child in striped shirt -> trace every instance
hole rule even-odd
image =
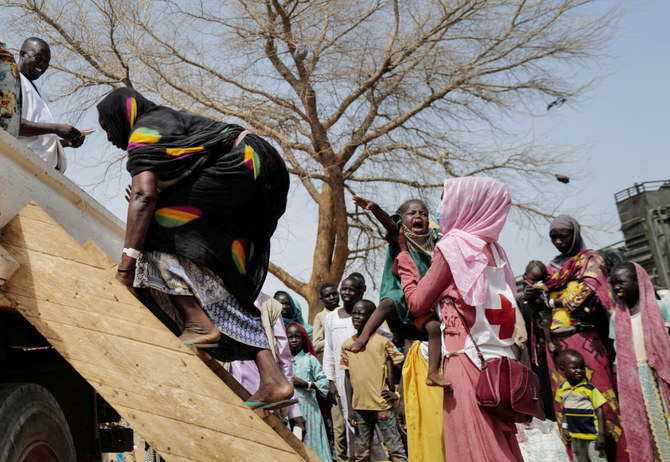
[[[583,357],[577,350],[567,349],[561,352],[558,357],[558,362],[560,370],[565,376],[567,380],[558,388],[555,398],[562,408],[563,412],[562,432],[565,440],[571,442],[574,462],[605,462],[605,420],[602,406],[607,402],[601,392],[587,380],[585,362]]]

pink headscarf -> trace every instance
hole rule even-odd
[[[511,199],[508,188],[502,182],[486,177],[462,177],[445,180],[442,201],[439,207],[440,229],[444,236],[436,245],[445,258],[452,272],[456,286],[466,304],[473,306],[482,305],[485,301],[488,288],[486,269],[488,260],[483,250],[487,242],[495,245],[500,257],[505,263],[505,271],[506,281],[516,295],[516,286],[513,273],[504,251],[497,241],[511,207]]]
[[[317,354],[310,339],[309,335],[303,325],[297,322],[291,322],[286,325],[286,330],[290,326],[294,325],[298,327],[301,332],[303,340],[303,344],[302,351],[310,354],[318,358]]]
[[[631,460],[645,461],[654,459],[652,441],[639,376],[633,338],[630,313],[627,304],[621,300],[616,301],[615,331],[617,356],[617,380],[621,413],[627,441],[636,443],[629,445]],[[656,372],[659,384],[667,405],[670,407],[670,349],[670,342],[656,298],[652,283],[647,273],[640,265],[633,263],[636,271],[639,291],[639,303],[648,365]]]

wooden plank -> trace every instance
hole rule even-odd
[[[223,366],[221,363],[213,358],[203,350],[193,347],[192,350],[196,356],[198,356],[209,368],[213,372],[241,399],[246,401],[252,394],[244,388]]]
[[[12,276],[14,272],[18,269],[19,265],[7,252],[1,245],[0,248],[0,285],[1,285]]]
[[[204,429],[197,438],[190,441],[190,446],[185,453],[175,445],[173,439],[164,437],[160,441],[145,439],[160,455],[168,461],[179,460],[195,460],[199,462],[204,462],[205,459],[195,459],[191,454],[201,451],[201,446],[210,446],[210,461],[235,461],[282,462],[286,460],[296,460],[289,455],[281,456],[269,455],[262,445],[255,446],[261,452],[254,452],[244,440],[238,439],[230,439],[224,442],[212,444],[218,435],[210,431]],[[145,422],[151,419],[152,431],[170,435],[175,431],[170,419],[156,417],[152,414],[146,414],[142,411],[121,407],[117,411],[122,415],[126,414],[131,415],[139,421]],[[140,435],[147,433],[148,427],[135,427]]]
[[[322,461],[316,454],[294,435],[292,431],[283,424],[284,423],[271,412],[257,411],[266,423],[294,449],[305,461],[316,462]],[[232,390],[243,400],[247,400],[251,394],[238,382],[233,377],[221,364],[205,352],[194,348],[195,352],[212,371]]]
[[[70,363],[167,461],[259,460],[305,460],[255,413],[244,406],[243,401],[144,307],[127,288],[113,279],[109,261],[95,254],[87,259],[85,249],[77,244],[43,212],[30,204],[9,223],[0,243],[21,266],[1,290],[5,296]]]
[[[63,266],[66,262],[43,258],[32,258],[30,262],[31,268],[19,268],[16,274],[18,279],[25,281],[30,279],[30,284],[24,283],[14,284],[12,288],[13,293],[28,298],[35,298],[34,293],[40,293],[45,294],[43,300],[61,305],[65,307],[71,306],[75,309],[90,310],[100,314],[139,323],[146,323],[150,319],[155,319],[152,313],[143,307],[139,310],[133,309],[139,303],[131,290],[115,281],[112,273],[105,270],[91,272],[90,268],[77,268],[84,270],[75,277],[64,277]],[[94,302],[86,306],[81,303],[82,297]],[[6,246],[6,250],[20,252],[16,246]],[[33,278],[33,274],[41,273],[41,278]],[[99,277],[104,274],[105,280],[101,282]],[[120,304],[125,305],[123,310],[119,309]]]
[[[117,336],[117,338],[131,339],[148,344],[161,346],[175,336],[168,330],[151,325],[143,324],[142,329],[138,329],[137,319],[129,320],[120,317],[117,312],[112,312],[109,317],[102,317],[100,310],[88,310],[81,307],[69,307],[65,305],[43,300],[40,304],[39,318],[46,322],[52,321],[62,323],[88,331],[91,335],[96,333],[105,334],[112,331],[121,331],[122,335]],[[68,309],[75,316],[65,319],[61,316],[64,309]],[[31,317],[31,313],[25,313],[25,317]],[[38,300],[32,299],[33,304]]]
[[[123,244],[125,224],[65,176],[54,169],[21,142],[4,131],[0,131],[0,170],[3,176],[0,185],[0,228],[4,227],[30,200],[34,201],[79,242],[83,242],[87,239],[92,239],[99,243],[106,253],[114,258],[120,254]]]
[[[89,238],[82,246],[86,253],[88,257],[95,260],[95,265],[104,268],[112,269],[116,270],[117,263],[100,248],[96,243]]]
[[[13,307],[12,302],[8,299],[1,292],[0,294],[0,312],[16,312],[15,308]]]
[[[86,251],[77,241],[68,234],[41,209],[32,201],[20,212],[24,220],[11,220],[3,229],[3,242],[8,245],[13,245],[17,242],[28,249],[47,254],[67,256],[65,257],[87,265],[91,263]],[[50,239],[53,233],[57,233],[59,239]],[[20,223],[28,223],[28,226],[22,227]]]
[[[228,428],[233,437],[262,441],[272,446],[272,441],[265,441],[267,427],[258,421],[245,421],[250,411],[240,400],[235,406],[228,406],[223,413],[217,410],[217,414],[208,416],[207,411],[216,408],[216,402],[210,402],[211,397],[225,400],[226,396],[220,396],[221,382],[211,379],[209,369],[200,367],[203,363],[193,355],[187,353],[188,348],[178,343],[184,351],[176,351],[156,345],[144,344],[137,340],[119,337],[103,332],[90,332],[86,329],[54,321],[43,322],[42,333],[52,345],[68,359],[89,382],[102,386],[110,384],[117,399],[121,397],[124,404],[136,393],[140,393],[133,402],[138,406],[147,404],[147,396],[152,396],[152,413],[172,416],[196,426],[205,425],[215,426],[220,419],[236,422],[236,426]],[[124,358],[123,364],[116,361],[94,362],[95,352],[104,349],[106,357]],[[190,375],[193,382],[201,382],[197,390],[185,390],[180,379],[185,375]],[[143,368],[143,359],[161,357],[160,368],[155,367]],[[185,403],[186,413],[173,406],[175,401]],[[114,383],[114,378],[123,375],[123,381]],[[174,336],[168,331],[168,337],[174,341]],[[107,399],[104,392],[99,389],[100,394]],[[35,317],[29,317],[29,321],[36,321]],[[161,396],[168,399],[155,399]],[[114,401],[107,400],[114,406]]]

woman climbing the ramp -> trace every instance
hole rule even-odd
[[[107,95],[98,105],[100,125],[113,145],[128,152],[127,168],[132,177],[125,242],[117,277],[122,283],[139,288],[143,301],[186,344],[204,348],[220,361],[255,359],[261,374],[260,388],[249,400],[257,403],[277,402],[293,396],[293,388],[283,376],[272,356],[259,312],[253,305],[267,274],[271,239],[279,218],[285,211],[289,180],[283,160],[269,143],[239,126],[220,122],[155,104],[131,88],[119,88]]]

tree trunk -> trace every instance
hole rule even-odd
[[[341,170],[337,168],[332,168],[327,181],[324,182],[320,196],[319,205],[317,236],[313,259],[312,275],[309,282],[297,292],[307,300],[309,307],[309,324],[313,321],[315,315],[320,311],[319,288],[323,283],[329,282],[338,285],[344,272],[350,251],[348,245],[348,231],[344,190],[344,181]]]

